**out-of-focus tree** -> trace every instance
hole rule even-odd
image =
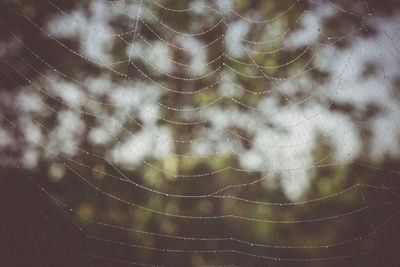
[[[391,155],[380,158],[379,169],[368,154],[373,150],[373,120],[385,115],[385,107],[372,101],[362,105],[336,96],[346,82],[343,76],[354,67],[363,70],[361,79],[375,79],[395,93],[397,76],[381,79],[376,74],[384,62],[368,61],[363,67],[352,65],[351,57],[358,57],[362,63],[364,54],[352,54],[335,64],[337,73],[330,73],[329,64],[339,61],[324,54],[345,55],[364,42],[375,41],[380,53],[387,53],[377,37],[387,33],[380,28],[380,21],[398,16],[400,5],[395,1],[224,1],[212,3],[205,1],[21,1],[2,1],[0,11],[1,125],[1,177],[2,189],[20,206],[8,203],[6,217],[13,221],[21,213],[34,217],[43,214],[47,220],[36,222],[41,234],[54,233],[54,238],[42,239],[60,245],[59,250],[49,247],[57,255],[74,256],[44,257],[49,262],[61,261],[67,267],[71,261],[97,266],[139,262],[158,265],[187,266],[237,264],[241,266],[337,266],[375,266],[384,261],[388,267],[399,262],[394,249],[400,239],[393,226],[398,205],[398,159]],[[330,123],[319,136],[313,125],[342,118],[354,126],[352,134],[360,139],[361,148],[353,153],[344,148],[348,143],[329,139],[330,126],[343,127],[344,123]],[[288,184],[312,176],[299,186],[303,190],[288,189]],[[347,128],[333,136],[347,138]],[[7,242],[20,244],[25,241],[11,237]],[[182,218],[165,214],[176,214],[201,218]],[[396,49],[395,33],[388,38]],[[347,161],[337,158],[345,150]],[[181,250],[204,251],[189,254]],[[43,240],[34,235],[30,241]],[[318,115],[321,121],[311,120]]]

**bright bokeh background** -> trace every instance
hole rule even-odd
[[[376,266],[384,261],[386,266],[397,266],[400,262],[395,250],[400,238],[395,230],[399,205],[399,112],[400,7],[398,1],[232,1],[170,1],[144,0],[122,1],[46,1],[20,0],[1,3],[0,26],[1,182],[7,229],[25,229],[20,236],[8,235],[4,244],[9,244],[11,266],[22,266],[30,261],[40,264],[71,266],[116,266],[120,265],[211,266]]]

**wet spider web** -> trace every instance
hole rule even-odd
[[[65,66],[45,55],[46,47],[33,48],[3,20],[0,26],[8,38],[2,42],[2,79],[7,80],[18,94],[7,94],[8,104],[24,115],[15,116],[2,115],[2,122],[28,144],[19,160],[12,160],[12,165],[22,171],[27,182],[57,207],[83,237],[82,257],[106,265],[181,266],[301,266],[349,263],[380,252],[379,232],[392,222],[398,214],[399,193],[396,183],[400,171],[357,160],[363,152],[361,128],[379,128],[383,118],[395,125],[398,103],[390,101],[390,78],[395,75],[398,59],[396,18],[385,24],[378,19],[380,36],[364,42],[358,36],[369,30],[367,23],[379,15],[363,0],[349,10],[331,1],[290,1],[250,3],[229,1],[176,3],[151,0],[129,1],[101,1],[80,6],[71,11],[52,1],[39,4],[51,9],[54,16],[44,25],[38,23],[26,2],[19,2],[10,9],[22,22],[66,53]],[[373,68],[379,97],[385,105],[385,112],[372,119],[358,114],[351,118],[335,111],[336,101],[347,97],[364,105],[355,75],[365,54],[371,54],[388,65],[377,69]],[[323,31],[321,20],[337,13],[353,22],[346,34],[338,35]],[[303,195],[313,177],[319,178],[317,194]],[[339,48],[351,40],[360,47],[343,53]],[[43,162],[48,178],[39,177],[33,169]],[[93,74],[84,71],[87,66],[97,69]],[[78,39],[77,44],[67,43],[68,38]],[[37,207],[46,220],[53,219]],[[382,146],[383,139],[371,142]],[[332,71],[329,82],[324,74]],[[397,132],[395,126],[386,132]]]

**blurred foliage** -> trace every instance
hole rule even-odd
[[[18,140],[18,145],[5,148],[1,154],[13,159],[14,164],[3,163],[0,173],[2,213],[5,237],[1,242],[6,251],[3,266],[123,266],[127,263],[84,256],[90,254],[130,261],[172,266],[190,266],[236,264],[242,266],[399,266],[399,218],[395,217],[379,228],[399,207],[398,203],[382,206],[387,201],[396,201],[399,197],[399,159],[389,157],[383,158],[378,169],[365,167],[371,164],[367,157],[361,153],[351,164],[338,165],[328,156],[334,149],[328,140],[314,143],[313,159],[316,167],[309,172],[313,177],[308,188],[298,201],[321,199],[297,205],[262,205],[255,202],[288,203],[292,201],[285,194],[279,177],[267,178],[256,186],[229,188],[223,193],[252,201],[247,203],[227,197],[187,198],[173,198],[155,194],[135,185],[139,184],[161,192],[183,195],[206,195],[230,184],[239,184],[263,178],[265,174],[258,172],[239,172],[234,169],[240,167],[239,159],[233,154],[191,159],[171,155],[162,159],[146,158],[146,163],[132,169],[125,166],[115,166],[97,155],[104,155],[128,135],[140,130],[142,123],[136,113],[132,115],[135,121],[127,121],[114,140],[102,145],[94,145],[88,141],[89,127],[95,127],[97,123],[95,116],[85,115],[80,116],[86,126],[78,144],[82,150],[71,158],[66,155],[47,157],[45,149],[36,168],[25,170],[17,160],[23,156],[29,143],[15,125],[6,121],[17,121],[21,111],[10,101],[3,100],[1,104],[2,124],[10,129]],[[1,55],[1,95],[17,93],[34,81],[40,84],[40,73],[46,73],[49,66],[79,81],[86,77],[101,77],[106,71],[112,81],[122,84],[138,79],[146,81],[146,76],[177,91],[187,88],[196,91],[216,82],[216,76],[194,81],[180,80],[154,74],[145,62],[138,60],[117,65],[114,73],[72,54],[65,48],[80,51],[79,40],[72,38],[53,38],[42,31],[48,21],[63,12],[68,13],[78,8],[84,9],[87,17],[93,16],[89,8],[91,1],[60,1],[11,0],[0,3],[0,47],[8,52]],[[400,8],[396,1],[344,1],[333,1],[337,8],[360,14],[355,16],[340,12],[324,19],[319,40],[324,43],[326,36],[341,36],[351,34],[371,39],[376,33],[374,25],[360,18],[372,11],[375,15],[385,17],[397,14]],[[187,9],[193,1],[160,1],[158,6],[151,1],[143,0],[146,7],[170,26],[182,32],[203,31],[217,24],[216,29],[198,37],[207,45],[227,31],[223,23],[218,24],[218,17],[210,14],[199,15],[203,20],[194,20],[189,13],[168,12],[161,8]],[[305,10],[313,10],[309,1],[299,1],[293,9],[284,14],[294,1],[242,1],[233,1],[236,12],[243,15],[254,9],[266,17],[277,17],[283,28],[300,29],[299,18]],[[284,69],[272,68],[284,64],[299,55],[306,47],[283,50],[279,53],[254,55],[255,63],[265,67],[265,75],[284,77],[296,74],[309,60],[313,68],[312,49],[317,49],[318,44],[310,44],[301,61]],[[160,100],[164,105],[179,108],[205,105],[218,97],[216,90],[207,90],[195,95],[170,93],[163,95]],[[231,214],[243,217],[282,221],[299,221],[327,217],[327,220],[298,223],[263,223],[232,218],[205,220],[193,220],[165,216],[129,205],[128,202],[167,213],[195,216],[216,216]],[[262,92],[273,87],[272,81],[260,81],[237,75],[240,85],[261,94],[244,94],[240,99],[245,105],[256,106],[263,98]],[[50,131],[58,125],[57,113],[67,108],[62,100],[43,95],[43,99],[54,111],[33,116],[35,120]],[[175,125],[159,119],[158,125],[168,125],[176,140],[197,139],[200,132],[200,126]],[[236,253],[182,253],[159,251],[131,246],[126,243],[149,247],[196,250],[218,250],[229,249],[273,258],[267,259]],[[133,37],[127,34],[115,37],[111,51],[114,61],[126,60],[126,50]],[[238,72],[250,75],[263,75],[261,71],[222,57],[208,66],[213,71],[224,62]],[[141,22],[138,34],[149,41],[159,39],[166,29],[156,22],[151,24],[152,30]],[[133,29],[132,18],[122,15],[113,18],[109,25],[117,32],[127,32]],[[246,245],[233,239],[221,241],[204,241],[157,236],[145,232],[186,237],[232,237],[250,242]],[[215,59],[226,50],[223,38],[208,47],[208,61]],[[252,147],[253,134],[240,127],[230,129],[242,137],[241,144],[246,150]],[[316,67],[308,74],[317,84],[324,84],[331,79],[330,74]],[[303,99],[306,92],[298,91],[286,96],[271,95],[280,99],[282,106],[288,105],[288,100]],[[341,112],[353,116],[351,104],[333,102],[331,108],[332,112]],[[343,258],[320,261],[281,261],[277,258],[333,258],[339,255],[348,255]],[[188,63],[188,57],[186,53],[172,47],[171,54],[174,60]],[[363,118],[352,118],[366,121],[379,113],[379,107],[371,105],[366,110]],[[264,40],[260,26],[256,24],[247,37],[251,40]],[[280,248],[291,246],[310,246],[330,244],[353,239],[357,241],[317,248]],[[336,47],[344,50],[352,46],[352,38],[345,38],[335,43]],[[175,121],[180,111],[164,109],[163,119]],[[181,143],[176,149],[177,154],[190,154],[190,144]],[[177,67],[171,75],[185,77],[189,76],[185,68]],[[266,52],[281,48],[283,40],[264,47]],[[370,61],[363,75],[373,75],[375,63]],[[9,49],[5,48],[16,36],[23,42]],[[342,214],[372,206],[352,215],[335,218],[335,214]],[[221,107],[233,105],[243,109],[240,105],[224,100],[217,103]],[[377,248],[377,252],[353,257],[348,256]],[[228,25],[240,19],[237,15],[225,18]],[[201,173],[212,173],[205,177],[191,178],[183,177]],[[103,110],[111,116],[117,112],[110,105]],[[355,187],[331,198],[323,197]],[[114,241],[102,242],[91,237],[95,236]],[[78,86],[87,95],[91,94],[85,86]],[[107,95],[100,95],[99,101],[107,102]],[[278,246],[267,248],[256,244],[270,244]],[[362,141],[368,147],[370,139],[364,137]],[[123,80],[117,72],[128,74]],[[171,37],[167,41],[174,45],[175,40]],[[360,133],[369,132],[361,126]],[[116,1],[104,1],[111,6]],[[81,111],[91,113],[83,106]],[[79,231],[77,225],[85,230]],[[224,171],[217,171],[230,166]]]

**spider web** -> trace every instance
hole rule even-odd
[[[17,110],[18,117],[3,111],[2,146],[17,152],[17,159],[4,152],[3,165],[20,169],[25,180],[57,207],[83,237],[82,257],[97,264],[112,265],[173,266],[297,266],[351,264],[379,254],[382,246],[379,235],[398,216],[398,166],[382,166],[377,163],[386,153],[397,158],[398,102],[393,98],[391,81],[396,78],[400,52],[396,45],[399,17],[380,18],[378,12],[364,0],[347,8],[339,1],[261,1],[257,3],[243,1],[181,2],[148,0],[132,1],[92,1],[69,10],[50,0],[35,6],[52,10],[50,21],[42,25],[35,17],[35,8],[24,2],[9,5],[10,10],[21,22],[67,55],[62,63],[45,55],[46,47],[34,48],[4,20],[0,25],[5,35],[1,45],[2,79],[12,85],[13,91],[4,92],[4,109]],[[323,20],[335,15],[350,23],[346,33],[330,32],[322,26]],[[379,35],[369,38],[360,36],[371,31],[369,23],[377,24]],[[374,77],[358,79],[364,64]],[[38,207],[37,211],[47,220],[53,219]],[[379,62],[378,67],[364,62],[369,58]],[[377,105],[384,111],[371,113]]]

